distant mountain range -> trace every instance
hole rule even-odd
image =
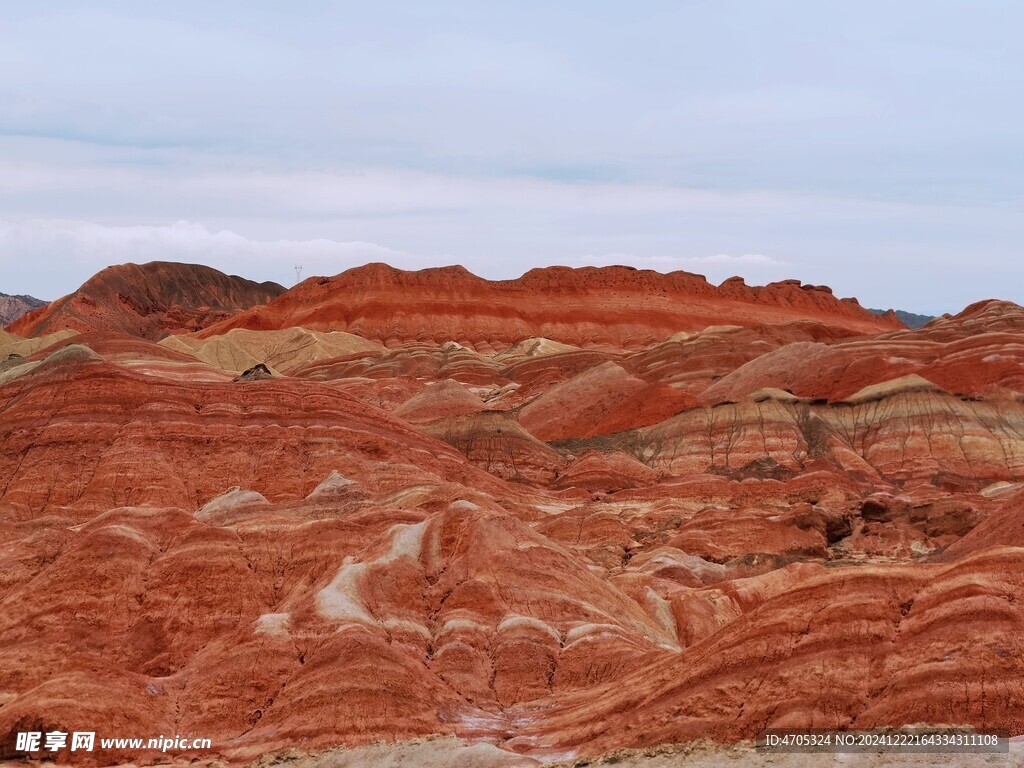
[[[910,328],[919,328],[936,319],[936,316],[931,316],[913,313],[901,310],[892,310],[897,318]],[[884,316],[890,310],[874,309],[869,308],[867,311],[880,316]]]
[[[5,325],[19,318],[30,311],[37,308],[44,306],[47,302],[25,295],[10,295],[0,292],[0,325]]]

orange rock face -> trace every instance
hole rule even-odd
[[[698,739],[735,743],[770,727],[877,727],[932,722],[1024,733],[1024,411],[1019,362],[1024,310],[1002,302],[983,303],[914,331],[894,329],[891,319],[862,318],[856,305],[789,283],[754,290],[733,279],[717,289],[691,276],[653,276],[626,270],[542,270],[496,285],[450,269],[412,275],[371,266],[322,283],[310,280],[267,305],[185,337],[153,342],[166,317],[34,339],[3,335],[0,391],[0,759],[16,759],[18,731],[93,730],[101,737],[179,734],[212,739],[211,751],[101,749],[74,761],[94,765],[202,760],[241,764],[284,751],[355,747],[351,760],[429,752],[418,740],[441,736],[435,747],[462,765],[523,766]],[[705,301],[754,313],[700,325]],[[126,318],[119,303],[89,317]],[[202,296],[181,294],[174,305],[200,307]],[[267,367],[260,378],[237,375],[259,363]],[[557,319],[562,304],[577,320]]]

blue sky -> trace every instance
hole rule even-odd
[[[109,263],[159,258],[206,262],[228,271],[291,284],[295,262],[308,274],[331,274],[372,259],[410,268],[459,262],[487,278],[515,277],[534,265],[623,263],[706,274],[714,283],[738,273],[754,284],[789,277],[830,285],[869,304],[938,314],[993,295],[1023,302],[1024,198],[1024,54],[1019,43],[1024,4],[992,0],[868,2],[713,1],[639,2],[385,2],[377,3],[21,2],[6,2],[0,25],[0,291],[55,298]]]

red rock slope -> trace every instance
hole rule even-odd
[[[124,264],[103,269],[71,294],[22,316],[9,326],[9,330],[23,336],[33,336],[69,329],[81,332],[98,331],[115,331],[156,340],[171,333],[195,331],[240,311],[269,301],[283,292],[285,288],[273,282],[257,283],[240,277],[226,275],[208,266],[165,262],[152,262],[145,264]]]
[[[342,330],[393,345],[411,341],[457,342],[483,352],[498,351],[527,338],[542,337],[573,345],[637,348],[665,339],[675,333],[725,324],[745,326],[808,319],[865,334],[903,328],[894,316],[877,317],[864,310],[854,300],[836,299],[829,289],[785,281],[751,289],[735,278],[716,288],[701,276],[683,272],[665,274],[622,266],[573,269],[565,267],[537,268],[514,280],[486,281],[458,266],[405,272],[380,263],[349,270],[333,278],[310,278],[266,306],[249,310],[207,329],[206,335],[221,334],[233,328],[267,330],[298,326],[313,330]]]

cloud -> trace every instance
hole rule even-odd
[[[678,270],[702,273],[714,282],[719,282],[740,272],[755,279],[769,279],[784,275],[792,265],[788,262],[760,253],[747,253],[736,255],[718,253],[714,254],[693,256],[661,255],[639,255],[623,253],[610,253],[606,254],[589,254],[576,260],[579,265],[607,266],[620,264],[666,272]]]
[[[261,240],[247,237],[228,229],[212,230],[198,222],[180,221],[167,225],[107,225],[85,220],[51,219],[32,219],[20,221],[0,220],[0,267],[10,262],[47,262],[54,273],[63,265],[81,274],[82,278],[111,264],[131,262],[172,261],[201,263],[254,279],[270,279],[290,285],[296,265],[301,267],[304,278],[316,274],[333,275],[353,266],[371,262],[385,262],[400,268],[414,269],[454,262],[415,254],[369,241],[340,241],[326,238]],[[718,271],[729,268],[782,268],[788,263],[763,254],[682,256],[611,254],[578,256],[573,262],[580,265],[628,264],[663,271],[702,268]]]
[[[110,264],[130,262],[169,261],[201,263],[257,280],[269,279],[288,284],[294,281],[294,266],[301,265],[303,277],[318,274],[333,275],[352,266],[374,261],[383,261],[399,267],[417,268],[429,265],[429,261],[376,243],[357,241],[342,242],[328,239],[294,240],[254,240],[228,230],[211,231],[201,224],[181,221],[165,226],[109,226],[81,220],[34,220],[0,222],[0,266],[13,270],[14,263],[47,263],[52,273],[72,270],[80,280]],[[75,286],[65,286],[64,293]]]
[[[69,292],[98,270],[113,263],[159,259],[203,261],[227,272],[290,284],[297,261],[305,265],[304,275],[335,273],[372,259],[410,268],[458,263],[489,279],[513,278],[538,265],[623,263],[665,271],[683,269],[719,281],[737,274],[756,284],[789,277],[833,287],[839,295],[856,296],[867,306],[892,306],[936,315],[991,296],[1021,300],[1015,258],[1024,239],[1024,222],[1015,206],[951,205],[898,202],[774,191],[736,191],[631,182],[562,182],[526,177],[492,177],[377,168],[341,170],[262,169],[225,156],[217,160],[191,152],[156,152],[152,165],[120,161],[115,151],[65,141],[0,139],[0,221],[6,220],[0,244],[0,291],[51,298]]]
[[[763,266],[781,266],[789,263],[763,254],[755,253],[736,255],[719,254],[701,257],[696,257],[690,260],[698,263],[711,264],[754,265]]]
[[[701,256],[666,256],[662,255],[646,256],[614,253],[612,254],[597,255],[591,254],[579,260],[591,264],[612,262],[616,260],[625,260],[632,264],[639,263],[668,266],[676,265],[683,266],[687,265],[692,266],[706,265],[715,266],[760,266],[767,267],[786,266],[790,263],[757,252],[737,255],[723,254],[717,254]]]
[[[804,1],[800,12],[780,14],[768,4],[743,8],[744,25],[721,3],[655,3],[650,13],[632,14],[624,4],[606,4],[582,16],[575,4],[517,4],[431,3],[429,10],[408,2],[398,14],[387,4],[325,4],[286,13],[266,3],[205,3],[183,0],[166,9],[98,0],[93,3],[7,3],[0,31],[0,70],[20,73],[4,82],[0,134],[71,138],[109,147],[224,149],[266,165],[345,168],[365,165],[489,175],[612,165],[624,178],[718,188],[783,188],[813,192],[959,200],[1001,187],[1021,192],[1018,138],[1021,55],[1015,35],[1022,11],[983,3],[970,15],[922,1],[894,4],[874,0],[848,7]],[[893,34],[878,36],[879,18]]]
[[[109,225],[78,219],[48,219],[0,220],[0,268],[13,269],[14,263],[44,264],[47,274],[70,277],[70,283],[56,282],[60,294],[67,293],[92,274],[109,265],[128,262],[171,261],[206,264],[227,272],[258,280],[273,280],[289,286],[296,280],[295,266],[300,266],[302,278],[317,274],[334,275],[351,267],[371,262],[384,262],[400,268],[415,269],[457,262],[452,259],[423,256],[370,241],[342,241],[325,238],[264,240],[247,237],[229,229],[211,229],[201,223],[181,221],[165,225]],[[755,276],[774,276],[775,270],[787,267],[787,262],[759,253],[683,256],[610,253],[598,255],[590,254],[562,261],[581,266],[624,264],[666,272],[680,269],[689,271],[700,270],[722,280],[740,270]],[[54,291],[36,291],[44,298],[56,298]],[[465,264],[472,270],[482,271],[480,261]]]
[[[633,254],[615,259],[653,268],[827,283],[870,304],[939,313],[994,294],[1022,300],[1018,261],[1024,238],[1024,162],[1019,132],[1024,55],[1017,39],[1024,6],[982,2],[965,15],[955,2],[795,3],[794,12],[779,14],[774,4],[745,3],[741,25],[727,4],[655,2],[641,15],[622,3],[597,4],[582,14],[578,3],[414,3],[313,3],[299,10],[268,2],[158,3],[6,2],[0,30],[0,72],[18,72],[0,83],[0,220],[78,221],[74,236],[55,224],[9,233],[0,256],[0,290],[50,295],[69,290],[107,263],[156,257],[206,259],[231,271],[288,282],[298,253],[309,271],[336,271],[350,261],[379,257],[370,243],[407,257],[410,265],[460,262],[484,277],[512,277],[540,264],[578,263],[583,254]],[[180,220],[201,223],[206,232],[164,231]],[[84,221],[112,230],[90,235]]]

